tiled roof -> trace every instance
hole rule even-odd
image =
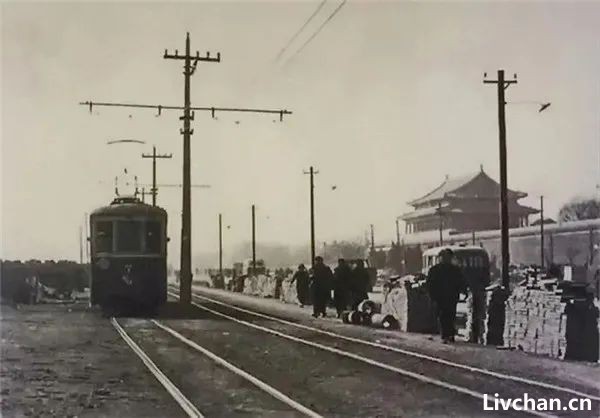
[[[432,215],[437,215],[439,210],[438,206],[432,207],[420,208],[408,213],[401,215],[401,219],[405,220],[409,220],[425,216]],[[463,211],[457,208],[447,209],[449,204],[442,204],[441,209],[443,214],[447,214],[450,212],[455,213],[459,213]]]
[[[478,178],[483,175],[486,180],[496,183],[495,184],[499,194],[499,185],[496,181],[491,179],[482,169],[478,172],[463,176],[454,178],[448,178],[439,186],[432,191],[425,195],[408,203],[410,206],[418,206],[428,202],[433,202],[441,200],[459,190]],[[509,195],[512,195],[516,197],[526,197],[525,193],[509,190]]]

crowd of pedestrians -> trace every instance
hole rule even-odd
[[[371,282],[368,270],[365,267],[363,260],[357,260],[352,266],[343,259],[338,259],[338,264],[332,272],[329,266],[325,265],[322,257],[317,256],[313,267],[309,271],[302,263],[293,276],[292,283],[295,283],[300,306],[312,304],[314,317],[326,316],[326,308],[331,302],[337,311],[337,316],[341,317],[342,313],[349,309],[356,309],[359,303],[368,298],[368,293],[371,289]]]
[[[315,257],[314,266],[308,270],[302,263],[293,276],[292,283],[296,283],[299,306],[313,304],[313,317],[326,316],[326,307],[331,304],[335,307],[338,318],[348,309],[357,310],[358,305],[368,298],[368,292],[372,291],[372,286],[368,270],[365,267],[363,260],[357,260],[351,263],[341,258],[333,271],[323,261],[323,257]],[[457,304],[461,293],[467,293],[468,287],[460,267],[453,263],[454,254],[451,249],[444,249],[440,254],[440,261],[429,270],[427,277],[427,288],[439,322],[441,336],[444,343],[454,342]]]

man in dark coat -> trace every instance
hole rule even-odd
[[[297,297],[301,308],[308,303],[309,289],[309,275],[304,265],[300,264],[297,271],[294,275],[292,279],[291,284],[296,283]]]
[[[316,319],[319,315],[326,316],[326,306],[330,298],[331,286],[333,278],[333,275],[330,268],[323,263],[322,257],[315,257],[315,264],[313,268],[312,284],[313,298],[313,315]]]
[[[466,292],[466,286],[461,269],[452,263],[453,253],[451,249],[445,249],[440,252],[441,262],[430,268],[427,279],[427,283],[429,294],[436,307],[436,311],[439,321],[441,333],[441,338],[444,343],[453,342],[456,331],[455,326],[457,304],[461,292]]]
[[[370,286],[370,279],[368,270],[364,266],[363,260],[358,260],[354,269],[352,272],[352,309],[356,310],[359,304],[364,300],[368,299],[368,293]]]
[[[340,318],[344,310],[346,310],[348,304],[350,291],[351,277],[352,272],[351,272],[350,268],[343,258],[338,260],[338,265],[334,270],[333,282],[334,302],[337,312],[338,318]]]

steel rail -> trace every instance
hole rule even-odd
[[[301,338],[278,331],[246,321],[234,317],[204,306],[200,304],[192,302],[194,306],[234,322],[286,339],[339,355],[343,357],[349,358],[414,379],[424,383],[430,384],[481,400],[485,400],[485,394],[465,387],[453,384],[448,382],[384,363],[376,360],[333,347]],[[524,410],[520,412],[544,418],[556,418],[556,416],[551,414],[530,410]]]
[[[343,340],[365,345],[410,356],[456,368],[493,377],[504,380],[512,381],[555,391],[588,398],[595,401],[600,401],[600,396],[557,385],[499,372],[455,362],[405,349],[400,348],[353,337],[346,336],[341,334],[297,323],[233,305],[195,293],[194,297],[202,299],[262,318],[314,332]]]
[[[150,358],[126,332],[113,316],[110,321],[113,326],[122,338],[132,350],[142,361],[154,376],[169,393],[173,398],[181,407],[190,418],[204,418],[204,416],[181,392],[168,378]]]

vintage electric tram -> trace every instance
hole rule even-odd
[[[114,313],[155,312],[161,304],[166,303],[167,293],[167,270],[166,266],[167,246],[167,214],[164,209],[146,204],[134,197],[116,197],[110,205],[97,209],[90,215],[91,279],[91,304],[101,306],[104,310]]]

